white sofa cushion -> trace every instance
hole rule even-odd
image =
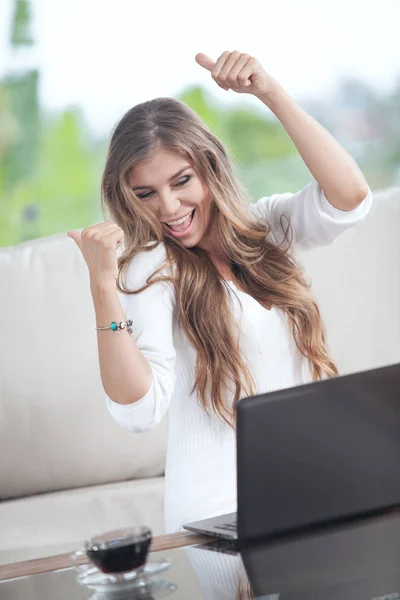
[[[93,486],[58,492],[34,495],[27,498],[5,501],[0,504],[0,529],[1,533],[0,564],[63,553],[82,547],[83,540],[100,533],[128,526],[150,526],[154,535],[164,534],[163,510],[164,476],[131,481]]]

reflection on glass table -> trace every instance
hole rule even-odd
[[[79,585],[73,568],[0,582],[0,598],[16,600],[40,600],[54,598],[58,600],[104,600],[112,598],[120,600],[134,600],[138,598],[149,600],[166,597],[176,600],[394,600],[400,599],[400,510],[348,523],[317,529],[305,533],[261,541],[240,548],[233,541],[212,539],[197,545],[151,553],[149,559],[155,562],[165,557],[171,561],[171,566],[150,580],[150,584],[134,589],[100,591]]]
[[[380,600],[400,600],[400,514],[394,512],[341,525],[331,526],[300,535],[259,542],[242,548],[237,547],[234,542],[219,540],[183,549],[198,577],[204,597],[208,600],[248,600],[252,598],[268,600]]]

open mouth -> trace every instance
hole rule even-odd
[[[195,209],[193,209],[186,217],[177,224],[173,225],[171,225],[167,223],[165,223],[173,232],[177,233],[181,233],[187,230],[190,226],[193,220]]]

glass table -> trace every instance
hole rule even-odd
[[[177,534],[183,545],[179,547],[161,549],[156,547],[149,557],[153,561],[165,557],[171,559],[171,567],[150,579],[152,587],[98,592],[77,583],[75,569],[66,568],[18,577],[18,564],[14,566],[14,577],[0,582],[0,598],[6,600],[72,600],[117,598],[125,600],[139,598],[149,600],[168,596],[173,600],[246,600],[252,598],[270,600],[400,600],[400,511],[393,510],[385,514],[272,539],[264,539],[240,548],[231,542],[183,534]],[[21,576],[26,565],[19,563]]]

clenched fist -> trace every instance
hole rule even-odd
[[[273,88],[275,81],[265,70],[257,59],[247,54],[236,51],[233,52],[225,51],[220,56],[215,63],[210,57],[203,53],[198,53],[195,58],[196,62],[201,66],[210,72],[212,77],[220,87],[227,91],[230,89],[238,93],[247,93],[259,97],[270,93]]]
[[[81,232],[72,230],[67,232],[67,236],[73,239],[78,246],[86,262],[89,269],[91,288],[115,287],[118,276],[118,264],[116,251],[120,247],[124,240],[124,234],[122,229],[113,222],[107,221],[88,227]]]

